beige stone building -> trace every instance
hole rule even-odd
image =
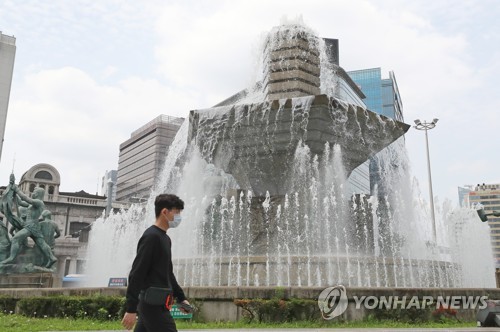
[[[164,164],[169,146],[171,145],[177,132],[185,119],[164,115],[160,115],[132,133],[130,138],[121,144],[119,148],[119,162],[117,174],[116,197],[117,201],[125,201],[133,203],[141,202],[147,199],[161,171]]]
[[[494,211],[500,211],[500,184],[483,184],[478,184],[474,187],[470,186],[472,190],[468,194],[468,199],[470,204],[473,205],[478,203],[482,204],[486,213],[490,213]],[[488,216],[488,224],[490,227],[490,238],[494,256],[496,268],[500,268],[500,217]]]

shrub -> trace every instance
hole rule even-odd
[[[439,321],[445,321],[448,319],[454,319],[458,321],[459,321],[458,317],[457,316],[458,311],[454,309],[447,306],[440,305],[437,309],[432,312],[432,316],[434,320]]]
[[[26,316],[49,317],[89,318],[104,320],[113,320],[121,318],[124,311],[125,299],[122,297],[108,297],[104,296],[86,297],[54,296],[56,297],[46,297],[26,298],[19,300],[18,307],[19,313]]]
[[[426,306],[421,302],[418,307],[414,306],[405,309],[399,308],[390,309],[382,308],[378,308],[370,310],[370,314],[369,316],[374,318],[377,320],[389,320],[401,322],[406,322],[413,323],[424,322],[429,321],[431,314],[432,306]]]
[[[321,316],[317,307],[317,301],[306,299],[297,299],[293,298],[287,300],[275,298],[270,300],[258,299],[238,299],[234,300],[234,304],[243,310],[243,316],[250,322],[257,318],[258,322],[282,322],[306,320],[321,320]]]
[[[18,299],[16,299],[4,296],[0,296],[0,312],[5,313],[15,312],[15,310]]]

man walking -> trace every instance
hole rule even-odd
[[[177,227],[181,221],[180,214],[184,207],[184,203],[177,195],[161,194],[155,198],[155,208],[156,222],[145,231],[139,241],[137,248],[137,254],[134,260],[129,276],[129,282],[126,297],[126,312],[122,320],[122,325],[127,329],[132,329],[138,317],[134,332],[155,332],[160,331],[165,332],[169,331],[176,332],[176,325],[166,305],[167,299],[167,293],[163,297],[161,289],[171,289],[172,295],[177,298],[177,302],[189,305],[182,289],[178,284],[174,275],[173,270],[170,238],[166,233],[169,228]],[[152,293],[161,294],[152,298],[164,298],[159,304],[150,300],[148,294]]]

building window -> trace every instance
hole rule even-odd
[[[31,183],[29,187],[29,191],[31,194],[34,190],[36,185],[32,183],[32,185]]]
[[[53,195],[54,193],[54,186],[49,186],[48,193],[49,195]]]
[[[50,173],[46,171],[40,171],[36,173],[34,177],[38,179],[41,179],[48,180],[52,181],[53,179],[52,175]]]

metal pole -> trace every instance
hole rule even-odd
[[[418,130],[425,130],[426,149],[427,157],[428,176],[429,186],[429,194],[432,224],[433,238],[435,245],[437,245],[437,236],[435,216],[434,202],[433,197],[432,180],[431,173],[430,158],[428,138],[428,130],[435,128],[436,124],[440,119],[435,118],[430,122],[422,121],[418,119],[414,120],[415,124],[414,128]]]
[[[108,193],[107,202],[105,217],[109,217],[109,215],[112,209],[112,197],[113,185],[113,181],[110,179],[107,184],[108,186],[108,190],[107,195]]]
[[[431,176],[430,155],[429,151],[428,134],[428,129],[425,129],[426,147],[427,157],[428,175],[429,187],[430,203],[431,215],[433,230],[433,238],[435,243],[437,244],[437,239],[436,224],[435,219],[434,204],[433,197],[432,180]]]

